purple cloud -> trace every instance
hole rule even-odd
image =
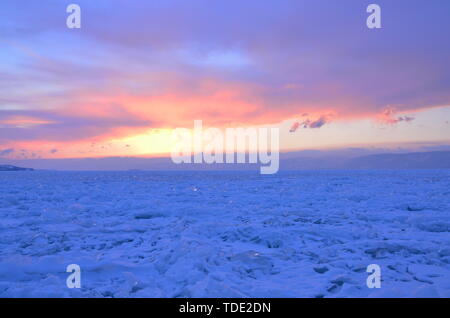
[[[392,124],[396,124],[400,122],[410,122],[416,119],[414,118],[416,117],[408,116],[397,116],[396,114],[396,110],[389,106],[385,108],[380,116],[380,120],[384,123],[394,125]]]
[[[295,123],[291,126],[290,131],[292,133],[296,131],[301,127],[305,129],[307,128],[314,129],[320,128],[326,124],[330,122],[331,115],[323,115],[318,118],[318,119],[314,120],[308,119],[301,121],[293,122]]]
[[[431,4],[420,0],[377,1],[383,9],[383,30],[369,30],[365,25],[365,4],[358,0],[347,0],[344,6],[339,1],[257,0],[200,0],[138,1],[118,0],[76,1],[82,8],[83,29],[69,31],[65,26],[64,16],[66,3],[49,0],[34,2],[3,0],[0,16],[0,36],[2,48],[0,55],[0,121],[7,116],[36,116],[53,122],[25,129],[6,124],[0,127],[0,140],[77,140],[111,133],[117,129],[143,129],[149,126],[170,126],[172,119],[143,118],[128,110],[126,102],[111,114],[97,114],[89,109],[109,108],[107,104],[118,96],[133,99],[144,97],[152,101],[155,96],[177,97],[160,108],[160,113],[174,112],[186,122],[199,115],[218,114],[209,118],[230,122],[249,122],[255,118],[282,120],[291,117],[301,109],[311,114],[324,113],[331,109],[339,117],[358,117],[376,116],[389,104],[399,112],[450,104],[450,40],[449,0]],[[228,105],[243,103],[249,110],[240,112],[230,107],[218,106],[208,98],[222,94],[237,95]],[[300,128],[320,128],[328,122],[327,117],[299,122],[291,131]],[[184,100],[207,99],[209,106],[196,109],[190,104],[184,107]],[[413,117],[390,117],[391,122],[411,122]],[[139,104],[140,110],[158,108],[149,101]],[[242,93],[236,94],[236,87],[244,88]],[[411,32],[412,26],[421,33]]]

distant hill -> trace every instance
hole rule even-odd
[[[35,169],[28,168],[24,168],[11,165],[0,165],[0,171],[32,171]]]
[[[352,169],[450,169],[450,151],[437,151],[435,152],[423,152],[399,154],[378,154],[359,157],[351,159],[345,162],[345,166]]]
[[[436,151],[434,152],[396,153],[375,154],[348,158],[337,156],[321,157],[317,158],[309,157],[295,157],[281,160],[280,167],[285,170],[306,170],[329,169],[416,169],[450,169],[450,151]]]

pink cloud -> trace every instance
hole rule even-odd
[[[409,122],[413,121],[416,117],[408,116],[400,116],[396,113],[395,109],[389,106],[387,106],[378,117],[379,120],[383,123],[392,125],[395,124],[402,122]]]
[[[322,115],[317,118],[318,119],[312,119],[314,120],[308,118],[304,120],[295,122],[294,123],[290,129],[290,132],[294,132],[298,130],[300,128],[302,128],[307,129],[305,128],[315,129],[320,128],[331,121],[332,115],[330,114],[326,114],[328,115]],[[307,116],[307,114],[305,114],[301,116]]]

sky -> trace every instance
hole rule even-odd
[[[324,149],[350,147],[436,147],[450,145],[450,4],[448,0],[345,1],[309,0],[167,0],[163,1],[95,0],[44,0],[38,1],[2,0],[0,4],[0,159],[71,158],[118,156],[153,156],[169,154],[172,129],[180,127],[192,128],[194,120],[202,120],[204,126],[221,128],[267,126],[280,128],[281,150]],[[374,2],[381,6],[382,29],[368,29],[366,6]],[[81,6],[81,29],[68,29],[66,8],[71,2]]]

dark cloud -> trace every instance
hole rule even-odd
[[[309,128],[319,128],[326,124],[328,121],[326,116],[321,116],[320,118],[314,121],[313,121],[309,124]]]
[[[397,121],[399,122],[403,121],[408,122],[415,120],[415,117],[409,116],[399,116],[398,118],[397,116]]]
[[[326,124],[330,122],[331,116],[332,115],[323,115],[318,118],[319,119],[314,120],[308,119],[300,121],[294,122],[290,129],[290,132],[294,132],[298,130],[300,128],[308,128],[313,129],[320,128]]]

